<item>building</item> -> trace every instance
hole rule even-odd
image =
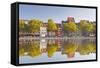
[[[40,37],[46,37],[47,35],[47,26],[48,25],[44,24],[40,27]]]
[[[40,37],[46,37],[47,35],[47,27],[40,27]]]
[[[67,36],[71,37],[72,36],[76,36],[76,32],[71,32],[67,30],[64,29],[64,24],[72,22],[76,23],[75,22],[75,21],[74,17],[70,16],[66,18],[68,19],[66,21],[62,21],[62,30],[63,36]]]
[[[57,24],[57,28],[58,28],[56,32],[56,36],[60,36],[58,37],[62,36],[62,24]]]
[[[70,22],[75,22],[74,17],[68,17],[67,20],[68,24]]]
[[[61,36],[62,32],[62,24],[56,23],[57,27],[57,30],[53,31],[48,31],[48,36],[50,37]]]
[[[62,23],[64,23],[75,22],[75,21],[74,17],[69,16],[69,18],[68,16],[66,21],[62,21]]]

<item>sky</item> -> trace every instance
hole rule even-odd
[[[75,21],[76,22],[80,22],[78,21],[83,20],[96,21],[96,9],[92,8],[81,8],[77,7],[79,8],[73,7],[64,7],[50,6],[46,6],[34,5],[30,5],[20,4],[19,7],[19,19],[29,20],[34,19],[38,19],[44,21],[42,22],[46,22],[49,20],[47,19],[52,19],[57,23],[61,23],[62,20],[66,21],[68,16],[74,17]]]

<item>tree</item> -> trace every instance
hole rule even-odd
[[[30,32],[29,27],[28,23],[27,25],[26,23],[25,26],[24,31],[26,32]]]
[[[53,31],[57,30],[57,26],[55,22],[51,19],[49,19],[48,22],[48,31]]]
[[[85,20],[81,20],[80,22],[80,26],[82,30],[84,30],[88,32],[92,32],[94,28],[93,24],[92,23]]]
[[[81,20],[79,25],[81,29],[87,28],[85,27],[88,25],[89,21],[85,20]]]
[[[93,24],[91,23],[89,23],[86,28],[86,31],[89,32],[93,32],[95,28]]]
[[[19,31],[24,31],[25,25],[25,24],[24,20],[19,20]]]
[[[40,30],[40,26],[42,25],[42,21],[41,21],[37,19],[32,19],[34,20],[29,21],[28,25],[29,27],[29,31],[34,33],[35,32],[41,31]]]
[[[72,32],[76,32],[77,30],[77,25],[73,22],[69,22],[71,23],[65,23],[63,24],[64,28],[64,30],[67,30]]]
[[[84,34],[82,35],[90,35],[88,34],[92,32],[96,29],[95,28],[94,24],[86,20],[81,20],[79,25],[82,33]]]
[[[74,23],[76,22],[72,22],[68,23],[63,23],[64,34],[68,36],[76,36],[76,33],[78,29],[76,24]]]

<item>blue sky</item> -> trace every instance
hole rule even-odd
[[[67,20],[67,17],[70,16],[74,17],[75,21],[76,22],[80,22],[78,21],[82,20],[86,19],[84,20],[95,21],[96,19],[96,10],[92,8],[81,8],[67,7],[61,7],[53,6],[55,7],[51,6],[47,6],[33,5],[26,5],[20,4],[19,7],[19,19],[23,19],[27,20],[34,19],[39,19],[45,22],[47,22],[48,19],[52,19],[57,23],[61,23],[62,20]]]

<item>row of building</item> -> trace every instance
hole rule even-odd
[[[71,22],[75,22],[74,17],[68,17],[66,21],[61,21],[63,22],[61,23],[56,23],[58,29],[55,31],[47,31],[47,29],[48,23],[43,23],[41,27],[40,26],[40,31],[38,32],[32,33],[26,32],[22,33],[24,32],[19,32],[19,35],[22,36],[31,36],[29,35],[34,36],[47,37],[51,36],[49,37],[53,36],[57,37],[56,36],[58,37],[63,36],[67,36],[65,35],[69,36],[67,35],[71,36],[78,35],[79,36],[81,34],[80,31],[75,32],[77,33],[71,32],[73,33],[69,33],[65,31],[64,31],[62,23],[69,23]],[[26,24],[27,22],[28,24],[29,20],[24,20]]]

